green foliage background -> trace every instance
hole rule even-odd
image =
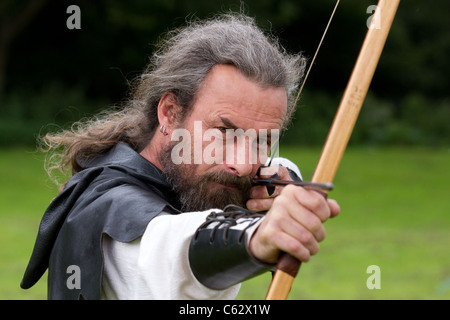
[[[334,0],[299,1],[295,0],[232,0],[210,1],[179,0],[125,1],[116,0],[80,1],[40,0],[43,6],[7,47],[8,58],[5,72],[5,83],[0,89],[0,145],[33,144],[37,134],[56,129],[52,124],[65,127],[74,121],[93,114],[106,107],[126,101],[129,84],[141,71],[148,62],[148,58],[161,35],[173,28],[182,26],[191,19],[211,17],[219,12],[242,11],[255,18],[260,26],[280,38],[281,43],[291,52],[302,52],[308,57],[312,57],[334,5]],[[351,141],[351,144],[448,146],[450,135],[450,97],[449,92],[450,20],[448,16],[450,4],[447,0],[410,0],[402,1],[361,115]],[[367,30],[366,22],[370,15],[367,10],[376,0],[346,0],[341,2],[307,84],[293,123],[283,142],[305,145],[321,145],[333,118]],[[11,28],[11,23],[21,17],[21,11],[29,1],[4,1],[0,7],[0,28],[4,33]],[[77,4],[81,10],[81,30],[69,30],[66,26],[67,6]]]

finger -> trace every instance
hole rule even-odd
[[[286,233],[280,232],[273,237],[273,241],[276,247],[283,252],[287,253],[291,255],[300,261],[304,262],[308,262],[310,260],[311,254],[310,250],[306,247],[294,237]]]
[[[278,179],[292,181],[292,179],[287,168],[283,166],[279,165],[273,165],[275,166],[266,167],[262,167],[260,170],[260,174],[258,175],[262,178],[268,178],[274,175],[274,174],[278,174]]]
[[[281,180],[285,180],[292,181],[293,179],[291,177],[287,168],[283,166],[279,166],[278,173],[280,181]]]
[[[332,218],[336,216],[340,213],[340,207],[336,200],[332,199],[328,199],[327,201],[330,209],[330,217]]]
[[[315,239],[319,242],[324,240],[326,236],[326,231],[323,225],[321,220],[315,214],[308,210],[302,207],[301,207],[294,212],[289,211],[293,219],[303,226],[307,230],[313,235]],[[302,239],[308,243],[309,239]]]
[[[281,193],[282,187],[278,186],[275,189],[273,193],[269,195],[266,186],[255,186],[250,189],[250,198],[257,199],[272,198],[276,197]]]
[[[289,222],[291,223],[280,225],[284,231],[293,238],[300,242],[302,246],[303,246],[309,251],[310,255],[314,255],[318,253],[320,247],[318,241],[315,237],[312,232],[305,228],[302,224]]]
[[[275,198],[266,198],[264,199],[249,199],[246,204],[248,210],[254,211],[257,212],[268,211],[271,207],[273,203],[274,199]]]
[[[280,166],[276,165],[274,166],[266,167],[262,167],[260,168],[259,177],[264,178],[268,178],[274,175],[275,174],[277,174]]]
[[[276,198],[272,207],[275,211],[279,207],[285,208],[292,219],[298,223],[302,225],[313,234],[318,241],[323,241],[326,235],[326,232],[321,220],[318,215],[310,210],[306,207],[299,201],[292,200],[295,199],[297,189],[303,189],[299,187],[287,186],[283,191],[282,195]],[[327,206],[327,210],[329,210]]]
[[[296,187],[293,191],[295,198],[299,203],[313,213],[323,222],[327,220],[330,217],[331,213],[329,205],[327,201],[323,196],[323,195],[313,190],[309,190],[304,188]]]

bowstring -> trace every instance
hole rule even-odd
[[[341,0],[337,0],[337,1],[329,19],[320,41],[313,57],[309,66],[306,74],[303,80],[295,100],[292,106],[289,114],[287,118],[285,119],[290,119],[294,111],[300,97],[313,65],[319,52],[324,40],[333,19],[336,11]],[[271,157],[268,166],[270,166],[275,155],[276,155],[276,151],[278,150],[281,138],[280,136],[278,140],[277,140],[276,144],[271,152]]]

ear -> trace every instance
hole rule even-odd
[[[158,106],[158,120],[160,124],[164,126],[169,130],[177,126],[177,120],[181,111],[181,107],[178,105],[176,96],[173,92],[168,92],[163,95],[160,100]]]

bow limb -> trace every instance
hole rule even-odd
[[[354,127],[362,105],[367,93],[397,10],[400,0],[379,0],[375,14],[375,17],[379,17],[379,25],[375,25],[377,19],[373,19],[366,36],[362,47],[335,117],[324,146],[316,168],[312,178],[312,182],[332,182]],[[287,299],[292,285],[301,263],[289,255],[282,254],[277,265],[277,269],[274,275],[266,297],[267,300],[282,300]]]

